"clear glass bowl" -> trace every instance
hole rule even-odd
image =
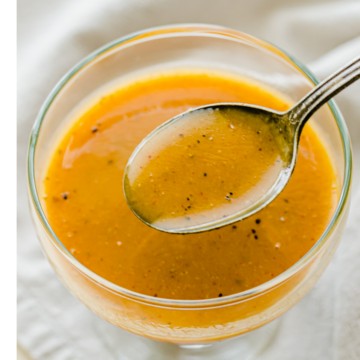
[[[42,180],[54,145],[79,105],[102,96],[111,86],[115,86],[128,77],[161,69],[201,67],[219,69],[244,75],[284,94],[292,101],[297,101],[317,82],[307,69],[297,61],[273,45],[239,32],[221,27],[204,25],[177,25],[142,31],[117,40],[91,54],[64,76],[49,95],[40,111],[31,134],[28,158],[28,179],[30,203],[33,218],[44,251],[61,280],[75,296],[103,319],[131,332],[154,339],[181,344],[199,344],[232,337],[251,331],[278,317],[301,299],[315,283],[327,265],[339,241],[346,217],[351,176],[351,152],[349,138],[344,121],[333,102],[322,108],[311,121],[318,130],[333,160],[337,175],[340,191],[336,209],[324,232],[307,254],[286,271],[275,278],[254,288],[225,297],[205,300],[172,300],[148,296],[128,290],[106,280],[85,267],[66,249],[49,224],[42,202]]]

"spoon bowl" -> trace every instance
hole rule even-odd
[[[289,180],[295,159],[293,153],[297,151],[297,146],[293,146],[292,140],[295,135],[295,126],[284,122],[281,112],[272,112],[262,107],[236,103],[219,103],[199,107],[189,110],[164,123],[142,140],[130,157],[125,171],[124,188],[129,206],[140,219],[153,228],[172,233],[188,233],[204,231],[230,224],[239,219],[252,215],[267,205],[278,195]],[[234,163],[234,155],[231,151],[234,147],[221,138],[223,132],[229,133],[255,119],[262,126],[254,126],[254,131],[264,133],[264,128],[269,132],[268,136],[275,140],[274,148],[277,155],[275,161],[271,161],[268,169],[260,176],[249,168],[243,176],[248,176],[252,189],[237,190],[234,184],[224,184],[230,189],[219,192],[218,198],[207,199],[208,204],[214,203],[221,198],[216,207],[204,208],[200,211],[198,205],[194,213],[189,211],[164,218],[161,213],[175,193],[170,193],[169,198],[164,196],[165,188],[157,185],[168,180],[167,172],[175,166],[179,167],[180,160],[192,163],[191,167],[175,175],[177,182],[174,188],[185,188],[187,180],[183,173],[191,173],[191,168],[202,168],[203,173],[197,183],[204,181],[200,190],[207,187],[206,183],[210,177],[221,180],[212,187],[221,188],[222,173]],[[202,195],[200,191],[197,195],[190,182],[185,202],[179,201],[181,207],[188,206],[196,207],[196,198]],[[167,157],[169,145],[180,149],[180,157],[174,162],[174,156]],[[222,126],[215,127],[217,131],[209,133],[208,128],[213,126],[219,115]],[[203,163],[209,163],[209,167],[216,165],[218,174],[207,170]],[[197,140],[188,140],[192,133],[201,130]],[[263,141],[253,145],[266,152]],[[149,192],[156,194],[158,198],[146,200]],[[200,147],[208,141],[210,148]],[[165,198],[163,204],[158,205],[161,197]],[[198,146],[200,150],[194,149],[193,143]],[[263,156],[257,160],[266,162]],[[235,196],[242,192],[247,196]],[[174,209],[177,201],[172,201]],[[251,182],[253,176],[257,183]],[[235,154],[235,160],[241,154]]]

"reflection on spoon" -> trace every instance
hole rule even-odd
[[[125,169],[124,182],[125,196],[132,211],[143,221],[150,226],[163,231],[174,233],[192,233],[210,230],[241,220],[259,211],[272,201],[282,190],[287,183],[295,166],[298,146],[302,129],[305,123],[317,109],[335,95],[360,77],[360,58],[358,58],[322,82],[289,111],[282,113],[261,107],[235,103],[225,103],[208,105],[188,111],[175,117],[157,128],[140,143],[131,156]]]

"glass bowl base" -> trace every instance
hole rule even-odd
[[[281,319],[278,319],[256,330],[232,339],[206,344],[195,344],[177,345],[178,349],[174,349],[174,354],[177,354],[177,359],[207,359],[211,360],[230,359],[235,359],[248,360],[257,359],[259,354],[269,346],[277,336],[281,321]]]
[[[280,318],[258,329],[234,338],[212,343],[200,344],[182,344],[180,345],[157,341],[128,333],[99,319],[96,323],[97,335],[102,339],[101,343],[106,343],[115,359],[148,360],[152,359],[161,360],[175,359],[178,360],[193,360],[197,359],[216,360],[223,360],[234,359],[249,360],[258,359],[261,353],[265,351],[268,346],[275,341],[280,329],[282,319]]]

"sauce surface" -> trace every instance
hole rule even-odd
[[[149,132],[166,120],[192,107],[219,102],[241,102],[260,105],[282,111],[289,108],[289,104],[278,95],[251,82],[224,74],[205,71],[182,71],[139,79],[106,96],[76,119],[69,131],[65,133],[53,154],[44,181],[44,195],[43,203],[48,219],[56,234],[73,255],[83,264],[106,279],[131,290],[154,296],[177,299],[203,299],[229,295],[253,287],[273,278],[290,267],[308,251],[323,232],[334,210],[337,198],[336,178],[327,152],[314,130],[307,123],[302,135],[296,169],[283,193],[265,209],[255,215],[235,224],[210,232],[188,235],[170,235],[150,228],[139,220],[128,207],[122,191],[122,180],[126,163],[137,145]]]
[[[275,183],[282,169],[281,153],[270,127],[258,115],[242,113],[233,108],[220,109],[216,108],[199,110],[192,113],[183,115],[169,126],[163,127],[136,150],[128,163],[124,180],[124,189],[129,205],[141,219],[159,229],[174,231],[208,223],[228,218],[249,207],[262,197]]]

